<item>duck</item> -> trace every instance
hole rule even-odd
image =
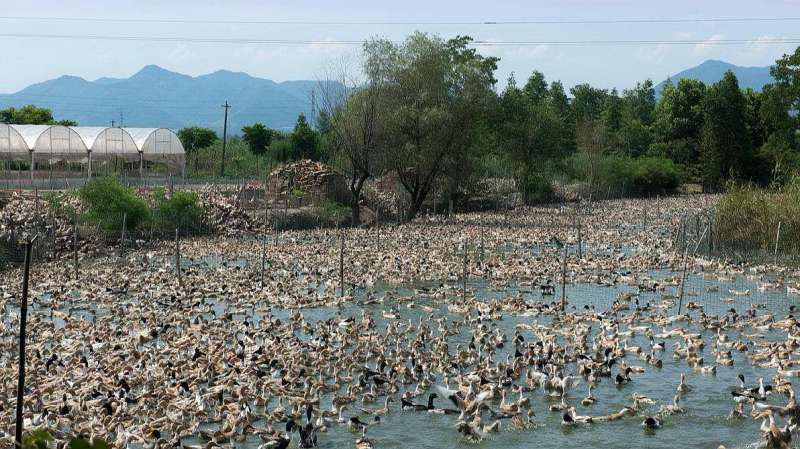
[[[595,403],[596,403],[596,399],[593,395],[592,392],[592,386],[590,383],[588,386],[588,395],[581,401],[581,405],[586,406],[584,407],[589,406]]]
[[[680,376],[680,380],[679,384],[676,389],[677,393],[682,395],[686,394],[693,389],[692,388],[692,387],[685,383],[685,374],[681,372]]]
[[[663,423],[657,417],[649,416],[645,417],[641,424],[642,427],[646,430],[655,430],[661,428]]]
[[[372,441],[368,439],[366,435],[367,433],[367,429],[365,426],[362,431],[361,437],[355,441],[355,449],[373,449],[373,445]]]

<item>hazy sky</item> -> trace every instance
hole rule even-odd
[[[484,41],[690,40],[800,38],[800,22],[762,22],[494,25],[427,25],[418,23],[399,25],[343,25],[251,24],[78,22],[42,20],[11,20],[4,18],[0,20],[0,93],[13,92],[35,82],[69,74],[92,80],[102,76],[127,77],[149,63],[194,76],[225,69],[278,80],[319,78],[326,63],[357,52],[358,46],[126,41],[51,39],[36,37],[11,37],[7,34],[29,34],[201,38],[281,39],[326,41],[361,40],[375,35],[399,40],[416,29],[451,37],[462,33]],[[783,17],[800,17],[800,0],[697,0],[647,1],[643,0],[479,1],[404,0],[400,1],[332,0],[253,1],[237,0],[81,0],[0,0],[0,16],[199,20],[399,22],[465,22],[577,19]],[[721,45],[717,44],[614,46],[579,45],[573,46],[544,45],[497,47],[480,47],[481,53],[501,57],[498,78],[504,80],[512,71],[521,82],[534,70],[543,71],[549,80],[561,79],[568,87],[585,80],[596,86],[626,88],[647,77],[657,81],[712,57],[740,65],[768,65],[784,53],[791,52],[798,44]]]

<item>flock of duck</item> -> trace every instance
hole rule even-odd
[[[611,288],[630,285],[607,304],[588,303],[570,295],[563,311],[557,287],[561,283],[563,245],[579,242],[575,215],[558,208],[526,209],[509,214],[468,214],[449,220],[422,218],[409,224],[346,231],[346,296],[338,296],[339,231],[285,232],[267,245],[267,269],[262,286],[260,260],[263,244],[257,239],[195,238],[183,242],[184,270],[178,284],[169,248],[132,250],[124,260],[109,258],[82,261],[80,278],[71,279],[70,258],[33,265],[29,312],[25,428],[48,428],[60,448],[74,435],[105,439],[118,448],[214,448],[245,444],[263,449],[324,446],[329,433],[351,430],[353,448],[380,447],[374,428],[389,426],[398,414],[434,416],[452,429],[453,440],[480,443],[498,432],[529,432],[533,442],[546,416],[558,416],[562,428],[605,426],[617,421],[657,434],[677,416],[694,413],[684,400],[698,394],[692,379],[739,372],[737,385],[721,385],[716,393],[730,403],[727,421],[759,420],[762,443],[772,448],[788,448],[800,416],[791,379],[799,376],[800,329],[792,305],[783,315],[754,305],[711,314],[697,298],[678,313],[675,278],[656,278],[650,270],[679,268],[682,258],[670,250],[670,230],[681,213],[706,205],[706,197],[616,201],[596,205],[581,216],[583,254],[567,260],[567,283]],[[0,441],[13,440],[20,273],[18,269],[0,273]],[[694,259],[692,269],[724,276],[748,276],[774,290],[798,288],[800,273],[778,267],[749,267]],[[661,401],[636,391],[639,376],[658,375],[668,363],[682,374],[661,380],[671,388],[671,401]],[[743,364],[773,373],[770,378],[743,376]],[[464,273],[482,281],[461,292],[459,279]],[[645,207],[652,211],[646,227],[633,231]],[[605,403],[625,403],[611,412],[592,412]],[[210,263],[207,255],[223,255],[220,263]],[[241,257],[246,263],[228,263]]]

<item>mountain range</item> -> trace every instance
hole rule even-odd
[[[170,71],[155,65],[147,65],[129,78],[102,78],[92,81],[68,75],[29,86],[15,93],[0,95],[0,108],[30,104],[50,108],[57,119],[72,119],[85,126],[105,126],[113,123],[133,127],[163,127],[175,129],[193,125],[209,127],[221,132],[223,125],[223,104],[227,101],[231,106],[228,117],[228,132],[239,135],[241,127],[259,121],[274,129],[291,130],[300,112],[312,117],[312,94],[319,86],[318,81],[306,80],[278,82],[251,76],[245,73],[222,70],[210,74],[194,77]],[[716,60],[708,60],[697,66],[678,73],[670,77],[673,83],[683,78],[699,79],[708,84],[718,81],[728,69],[736,74],[742,88],[761,90],[764,84],[772,82],[768,67],[742,67]],[[663,87],[663,82],[656,86],[657,95]]]
[[[33,104],[51,109],[56,119],[70,119],[87,126],[105,126],[122,121],[125,127],[162,127],[175,129],[195,125],[222,131],[224,118],[223,104],[227,101],[231,106],[228,112],[228,132],[237,135],[243,126],[259,121],[274,129],[290,130],[301,112],[309,118],[312,110],[312,91],[319,87],[318,81],[306,80],[278,82],[251,76],[245,73],[222,70],[210,74],[194,77],[170,71],[155,65],[147,65],[128,79],[100,78],[94,81],[67,75],[51,80],[31,85],[13,94],[0,95],[0,108]]]

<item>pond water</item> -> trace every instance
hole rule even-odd
[[[589,407],[580,406],[580,400],[587,395],[586,383],[581,383],[572,390],[569,402],[578,407],[578,414],[597,416],[614,412],[631,403],[631,394],[638,393],[657,401],[658,405],[640,411],[638,416],[611,422],[567,427],[561,426],[561,413],[548,411],[550,403],[540,389],[528,394],[535,412],[535,427],[520,431],[501,429],[500,433],[490,435],[477,445],[466,442],[455,429],[456,417],[401,410],[398,403],[390,404],[390,413],[381,424],[370,428],[369,437],[377,448],[460,448],[464,447],[507,448],[537,447],[548,448],[582,447],[715,448],[722,443],[727,447],[754,447],[758,442],[760,422],[751,419],[733,420],[727,417],[735,405],[728,389],[738,385],[737,374],[743,374],[749,385],[757,385],[759,376],[770,382],[775,370],[754,368],[742,353],[733,351],[735,363],[732,367],[718,366],[716,375],[698,374],[687,368],[685,360],[673,361],[671,343],[676,340],[667,340],[662,369],[650,367],[637,355],[628,353],[627,363],[646,367],[646,373],[633,375],[633,381],[621,387],[615,386],[612,380],[605,378],[592,391],[598,402]],[[787,294],[785,289],[759,290],[760,281],[742,274],[721,280],[693,272],[687,276],[683,307],[692,301],[705,305],[707,313],[723,313],[732,307],[741,313],[753,303],[762,303],[781,319],[800,298]],[[399,305],[400,319],[417,321],[424,312],[418,307],[426,305],[435,309],[434,317],[461,318],[448,311],[447,299],[436,299],[420,292],[420,288],[436,286],[438,282],[405,286],[379,285],[369,294],[377,298],[377,302],[365,303],[364,291],[356,291],[356,300],[341,307],[325,307],[300,310],[307,321],[325,320],[336,316],[360,318],[363,309],[372,315],[381,331],[385,331],[387,322],[382,316],[383,310]],[[592,284],[567,284],[567,295],[570,306],[580,310],[586,305],[595,307],[598,312],[607,311],[619,294],[634,291],[635,287],[620,285],[609,287]],[[686,414],[664,417],[664,427],[654,432],[645,432],[640,425],[643,415],[655,415],[661,404],[671,403],[682,372],[693,389],[680,402]],[[529,300],[542,300],[539,292],[523,285],[493,287],[480,280],[468,283],[469,294],[484,300],[497,299],[518,294]],[[264,309],[251,306],[234,306],[219,298],[209,298],[206,302],[214,313],[203,312],[206,319],[232,312],[235,320],[249,319],[256,323]],[[318,436],[321,448],[350,448],[358,436],[339,425]],[[510,337],[518,323],[551,325],[551,318],[507,314],[494,323]],[[77,302],[62,312],[87,319],[110,312]],[[662,295],[679,296],[679,287],[670,286],[658,293],[641,293],[640,304],[661,300]],[[30,313],[49,316],[47,295],[35,300]],[[451,351],[459,344],[467,345],[470,337],[468,328],[460,328],[460,333],[451,337]],[[647,337],[641,334],[628,338],[627,344],[649,348]],[[654,280],[680,277],[680,273],[653,271],[648,273]],[[217,259],[205,259],[194,262],[213,269],[226,264]],[[764,332],[764,341],[785,339],[785,334],[775,331]],[[262,441],[252,435],[247,442],[235,445],[244,448],[256,448]],[[293,310],[272,308],[269,312],[280,318],[289,317]],[[708,364],[713,361],[710,338],[706,338],[705,356]],[[731,340],[753,340],[735,331],[727,331]],[[503,360],[512,345],[508,345],[496,355],[495,360]],[[783,396],[773,395],[770,403],[784,405],[786,401]],[[451,300],[460,294],[454,285],[446,290]],[[205,444],[199,437],[184,440],[184,444]],[[526,341],[536,341],[530,331],[520,330]],[[17,311],[8,305],[3,315],[13,317]],[[320,404],[321,408],[330,409],[330,394]],[[53,316],[57,328],[63,326],[63,319]],[[216,429],[219,424],[207,424],[200,428]],[[735,296],[730,291],[741,293],[749,290],[749,295]],[[704,332],[702,328],[692,325],[690,331]],[[352,406],[345,416],[357,413]],[[552,298],[561,298],[559,289]],[[265,426],[265,422],[256,422],[255,426]],[[412,299],[416,307],[407,307]],[[448,406],[446,399],[438,405]],[[424,402],[426,395],[415,400]],[[275,407],[275,400],[266,406]]]
[[[737,374],[743,374],[749,385],[755,385],[761,376],[769,383],[773,370],[754,368],[742,353],[734,352],[734,367],[719,366],[716,375],[702,375],[687,368],[685,360],[674,361],[668,339],[661,369],[649,367],[637,355],[629,354],[625,359],[632,365],[646,366],[646,373],[634,375],[634,381],[619,388],[606,378],[592,391],[598,402],[589,407],[578,406],[578,414],[597,416],[615,412],[630,404],[632,393],[644,394],[659,403],[641,411],[640,415],[657,415],[660,405],[670,403],[682,372],[693,389],[680,401],[687,413],[665,417],[663,428],[655,432],[645,432],[640,425],[642,416],[627,418],[619,421],[572,427],[561,426],[561,413],[548,411],[550,403],[541,391],[529,393],[536,416],[534,428],[520,431],[504,430],[483,440],[477,447],[500,448],[541,447],[546,448],[585,447],[715,448],[721,444],[730,447],[756,447],[761,423],[751,419],[735,420],[727,418],[734,406],[729,389],[738,385]],[[455,430],[456,417],[400,410],[400,405],[392,404],[390,413],[381,424],[370,428],[369,436],[377,448],[459,448],[477,446],[465,441]],[[764,301],[778,314],[785,313],[794,301],[783,291],[759,292],[755,283],[742,277],[721,283],[720,292],[705,292],[709,280],[697,275],[688,276],[687,291],[703,291],[700,296],[686,299],[712,304],[719,302],[721,312],[733,307],[740,312],[749,307],[749,301]],[[388,300],[382,304],[349,304],[341,308],[302,309],[305,319],[311,322],[336,317],[360,317],[363,309],[372,315],[380,329],[385,330],[386,321],[381,312],[399,302],[400,320],[418,320],[423,312],[418,308],[407,308],[408,300],[413,297],[416,306],[428,305],[435,309],[434,317],[459,318],[449,312],[445,302],[418,296],[413,288],[392,288],[392,293],[402,296],[399,300]],[[613,288],[581,284],[568,286],[569,303],[579,308],[587,303],[601,310],[611,304],[618,293],[633,290],[625,285]],[[342,426],[319,435],[320,448],[352,447],[356,436]],[[538,317],[506,315],[496,325],[511,336],[517,323],[551,324],[549,317]],[[528,289],[512,287],[498,291],[480,283],[470,283],[468,288],[480,298],[497,298]],[[742,290],[751,288],[752,297],[738,297],[733,304],[720,302],[719,298],[728,297],[727,288]],[[588,393],[584,382],[571,391],[570,403],[577,404]],[[451,347],[468,344],[470,336],[466,328],[451,338]],[[628,339],[628,344],[648,347],[647,337],[639,335]],[[286,319],[293,311],[273,308],[271,314]],[[786,338],[778,332],[766,332],[765,340]],[[731,340],[748,340],[737,332],[727,332]],[[259,441],[253,438],[239,447],[254,448]],[[785,405],[785,397],[772,398],[771,403]],[[330,407],[330,396],[321,402],[322,409]],[[538,293],[522,293],[525,297],[541,299]],[[522,334],[529,341],[534,337],[523,329]],[[502,360],[506,354],[501,350],[495,360]],[[705,350],[707,359],[713,360],[708,346]],[[703,332],[698,326],[690,326],[690,331]],[[644,304],[649,298],[644,294],[640,301]],[[652,272],[655,277],[667,273]],[[424,403],[425,396],[416,399]],[[188,443],[203,443],[199,439]]]

